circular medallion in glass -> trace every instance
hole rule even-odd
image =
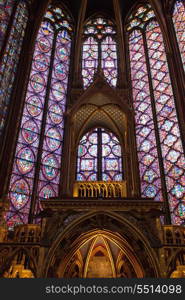
[[[46,141],[47,145],[51,151],[56,151],[60,147],[62,139],[60,132],[56,129],[58,128],[50,128],[47,132],[46,137]]]
[[[36,123],[34,121],[30,120],[28,121],[27,121],[23,124],[22,131],[22,136],[24,139],[26,143],[31,144],[37,140],[38,136],[38,127]]]
[[[28,113],[33,117],[35,117],[39,116],[42,110],[41,111],[42,106],[41,99],[40,101],[39,97],[35,96],[32,96],[27,99],[27,103],[26,105]]]
[[[47,70],[49,66],[49,62],[47,57],[45,56],[47,55],[39,54],[35,56],[34,59],[34,65],[37,70],[41,72],[43,72]]]
[[[65,75],[67,75],[66,72],[67,74],[65,66],[62,64],[57,64],[55,67],[55,75],[58,79],[62,80],[66,79],[67,76]]]
[[[49,110],[49,114],[51,121],[55,124],[60,124],[62,122],[63,118],[63,112],[62,108],[58,105],[56,104],[52,104],[54,105],[50,106]]]
[[[58,162],[55,156],[51,154],[50,154],[45,157],[44,156],[43,162],[42,160],[43,165],[42,169],[45,177],[49,180],[53,180],[58,174],[58,169],[56,169],[60,166],[58,166]]]
[[[21,209],[29,200],[29,187],[26,181],[22,179],[21,179],[14,182],[11,187],[10,198],[13,205],[15,209]]]
[[[45,82],[44,78],[39,74],[37,73],[31,76],[31,80],[30,84],[34,91],[38,93],[43,91],[45,86]]]
[[[49,40],[45,37],[40,37],[38,41],[38,47],[40,50],[41,51],[45,53],[49,52],[51,49],[51,45]]]
[[[17,161],[16,161],[18,169],[19,169],[20,173],[24,174],[28,173],[33,169],[34,165],[34,156],[32,151],[28,148],[22,148],[18,153],[17,157]]]
[[[67,61],[68,59],[68,49],[66,47],[60,46],[57,48],[57,55],[59,59],[63,61]]]

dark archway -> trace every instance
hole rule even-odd
[[[79,262],[80,258],[74,258],[76,254],[79,250],[87,241],[100,235],[106,239],[114,242],[123,254],[125,255],[132,265],[136,275],[133,277],[160,277],[160,273],[158,264],[156,254],[153,248],[152,241],[155,238],[151,232],[150,237],[145,235],[145,234],[139,226],[136,221],[131,223],[124,213],[120,214],[109,212],[92,212],[94,213],[85,214],[81,217],[77,218],[66,227],[62,232],[58,232],[57,236],[52,245],[45,259],[45,264],[42,277],[58,277],[62,274],[58,269],[65,270],[72,259],[74,264],[75,259]],[[79,269],[83,268],[81,264]],[[82,270],[80,275],[84,274]],[[50,271],[52,266],[52,272]]]

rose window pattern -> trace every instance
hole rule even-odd
[[[83,78],[84,88],[86,88],[93,82],[94,76],[96,73],[98,68],[101,68],[107,81],[111,86],[116,87],[117,81],[118,70],[117,69],[117,53],[116,34],[116,30],[114,25],[111,20],[107,20],[101,17],[98,17],[87,22],[84,28],[84,38],[82,54],[82,74]]]
[[[154,13],[149,4],[139,8],[135,13],[130,16],[127,26],[127,30],[129,35],[129,49],[131,73],[133,96],[133,104],[135,111],[136,137],[140,175],[141,189],[142,196],[166,201],[168,203],[171,214],[172,223],[180,225],[185,221],[185,161],[182,144],[175,103],[167,59],[164,45],[163,36],[159,25],[156,21]]]
[[[66,96],[68,84],[68,75],[70,59],[71,41],[72,26],[70,17],[60,7],[50,6],[44,17],[37,36],[25,101],[23,113],[17,143],[10,182],[9,190],[10,210],[7,215],[7,221],[10,228],[17,224],[28,223],[29,214],[33,214],[39,212],[39,199],[57,196],[59,187],[63,140],[64,126],[64,121],[63,117],[66,106]]]
[[[83,136],[79,143],[78,149],[77,168],[77,175],[76,180],[79,181],[123,181],[122,153],[121,146],[119,141],[117,137],[112,133],[102,128],[96,128]]]

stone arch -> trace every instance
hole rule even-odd
[[[66,117],[70,125],[70,129],[68,133],[68,153],[68,165],[64,168],[70,171],[68,183],[68,187],[62,188],[69,193],[67,194],[72,194],[73,189],[73,185],[75,181],[76,161],[77,146],[81,136],[90,129],[97,127],[101,127],[109,130],[116,135],[121,143],[122,149],[122,153],[124,156],[123,160],[125,173],[125,179],[127,183],[127,189],[132,197],[134,195],[139,195],[139,173],[135,172],[138,166],[137,163],[137,156],[134,145],[135,141],[134,134],[134,118],[132,110],[128,104],[129,95],[125,92],[120,96],[106,81],[101,73],[100,73],[90,87],[75,99],[75,102],[69,108],[66,114]]]
[[[53,277],[55,273],[59,263],[63,262],[63,266],[68,262],[73,254],[78,250],[80,241],[82,243],[84,238],[86,234],[92,234],[98,230],[103,230],[116,237],[120,244],[125,242],[133,251],[132,255],[136,255],[139,261],[140,266],[143,270],[143,277],[160,277],[160,270],[159,266],[157,262],[157,258],[156,254],[149,241],[141,229],[138,228],[137,224],[132,224],[129,220],[122,216],[116,213],[110,212],[105,212],[103,211],[98,213],[96,212],[92,212],[84,215],[76,219],[72,222],[60,233],[58,233],[55,240],[51,246],[45,258],[45,262],[42,276],[47,277],[48,275],[48,270],[52,263],[53,273]],[[122,245],[122,249],[126,250]]]
[[[114,24],[116,23],[114,18],[110,17],[110,15],[105,11],[107,10],[103,10],[101,11],[97,11],[93,13],[84,20],[84,24],[91,20],[91,19],[95,19],[99,17],[100,17],[111,20]]]
[[[101,72],[97,74],[95,79],[93,83],[84,91],[79,95],[76,95],[76,97],[73,101],[73,102],[68,109],[67,114],[73,122],[74,117],[76,113],[82,105],[87,104],[93,104],[97,106],[101,106],[107,104],[117,104],[120,108],[125,114],[126,115],[131,116],[132,114],[132,110],[130,106],[128,104],[129,95],[126,90],[119,94],[118,91],[111,87],[108,83],[104,77],[104,76]],[[127,121],[131,122],[131,119]]]
[[[105,104],[101,106],[96,106],[91,104],[83,105],[78,111],[75,116],[76,121],[78,122],[75,122],[76,143],[77,145],[81,136],[82,136],[88,131],[93,128],[98,127],[102,127],[111,131],[116,135],[117,135],[123,146],[125,148],[126,141],[125,140],[125,135],[127,128],[127,121],[125,115],[120,109],[118,105],[112,104]],[[89,113],[92,108],[93,106],[93,112]],[[85,112],[85,117],[84,115]]]
[[[103,262],[103,265],[106,264],[106,270],[103,272],[107,271],[111,273],[113,277],[116,277],[115,269],[112,254],[110,248],[107,241],[103,236],[103,235],[96,233],[95,237],[90,246],[90,248],[85,262],[84,273],[84,277],[87,278],[89,277],[88,274],[92,266],[90,266],[90,264],[94,264],[93,260],[95,259],[93,258],[99,258],[101,259],[102,257],[106,259],[107,260]],[[94,268],[96,272],[99,271],[100,268],[101,260],[100,260],[95,263],[99,266],[99,268]],[[99,245],[101,238],[103,242],[103,245]],[[94,277],[95,275],[94,276],[91,272],[91,277]],[[104,275],[105,277],[105,272]]]
[[[120,251],[119,255],[118,255],[116,263],[117,277],[120,278],[132,278],[134,272],[133,268],[131,264],[125,263],[125,257],[127,260],[127,258],[124,253],[123,253]]]

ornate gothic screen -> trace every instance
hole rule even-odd
[[[173,16],[173,21],[176,33],[176,35],[182,60],[184,68],[185,71],[185,2],[182,0],[176,0],[174,7]]]
[[[21,123],[18,137],[9,189],[10,207],[10,211],[7,216],[7,220],[10,227],[12,227],[16,224],[28,222],[29,213],[36,213],[39,209],[39,198],[47,198],[53,196],[57,196],[59,187],[61,162],[63,136],[64,126],[63,115],[65,111],[66,103],[66,97],[68,82],[68,75],[70,59],[71,39],[71,34],[72,30],[70,17],[60,8],[54,6],[50,6],[44,17],[43,21],[40,27],[36,41],[32,64]]]
[[[98,17],[87,22],[84,29],[84,38],[82,60],[82,73],[84,85],[84,88],[87,88],[93,81],[94,76],[98,68],[102,68],[104,75],[108,82],[111,86],[115,87],[117,83],[117,56],[116,33],[115,26],[111,21],[106,19],[102,17]]]
[[[17,1],[3,1],[0,5],[0,50],[2,50],[2,56],[0,56],[0,136],[2,133],[5,125],[7,113],[7,110],[9,106],[14,81],[20,54],[22,48],[22,44],[28,19],[28,6],[27,1],[21,0],[22,1]],[[13,8],[15,10],[12,16],[13,19],[10,28],[8,26]],[[7,38],[6,45],[4,45],[5,37]],[[7,29],[9,29],[8,35],[7,33]]]
[[[121,147],[120,143],[117,138],[114,134],[104,129],[101,128],[97,128],[84,135],[80,141],[78,148],[77,174],[77,181],[119,181],[123,180],[122,158]]]
[[[141,191],[143,197],[149,197],[166,201],[169,205],[172,221],[175,225],[184,223],[185,217],[185,205],[184,201],[185,187],[185,162],[177,116],[175,101],[173,93],[162,33],[156,19],[153,11],[149,5],[146,5],[141,7],[130,16],[127,28],[129,39],[129,44],[130,60],[133,95],[133,105],[136,113],[135,117],[137,149],[138,155],[140,173]]]

